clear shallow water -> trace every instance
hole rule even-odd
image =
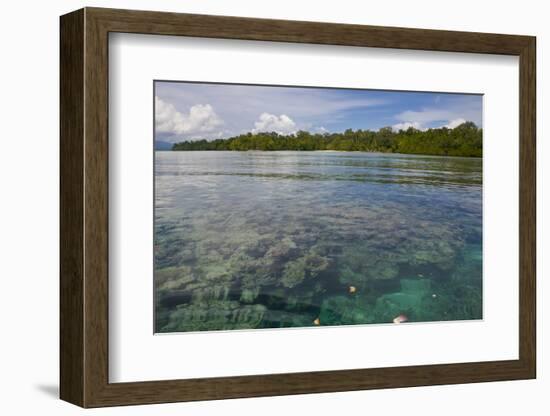
[[[365,153],[284,151],[280,152],[155,152],[155,262],[156,332],[164,332],[389,323],[399,315],[405,315],[409,322],[482,319],[482,159]]]

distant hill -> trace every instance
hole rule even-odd
[[[155,142],[155,150],[172,150],[172,148],[173,144],[168,142],[157,140]]]

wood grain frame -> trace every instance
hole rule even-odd
[[[61,68],[60,119],[60,206],[60,398],[83,407],[91,407],[344,391],[430,385],[536,378],[536,278],[535,274],[536,224],[535,130],[536,126],[536,38],[528,36],[443,31],[216,16],[92,8],[85,8],[63,16],[60,20],[60,64]],[[519,56],[520,73],[519,112],[520,197],[519,338],[519,360],[345,370],[333,371],[123,383],[108,383],[108,104],[108,36],[110,32],[287,42],[511,55]]]

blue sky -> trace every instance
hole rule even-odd
[[[155,140],[173,142],[188,140],[225,138],[248,132],[274,131],[284,134],[291,134],[299,130],[314,132],[341,132],[349,128],[377,130],[382,127],[390,126],[397,130],[412,127],[423,129],[445,126],[452,128],[465,121],[472,121],[481,127],[482,119],[482,95],[394,91],[264,86],[174,82],[156,81],[155,86]]]

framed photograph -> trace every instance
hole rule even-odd
[[[61,16],[61,213],[60,398],[83,407],[92,407],[526,379],[536,377],[535,288],[535,113],[535,37],[91,8]]]

